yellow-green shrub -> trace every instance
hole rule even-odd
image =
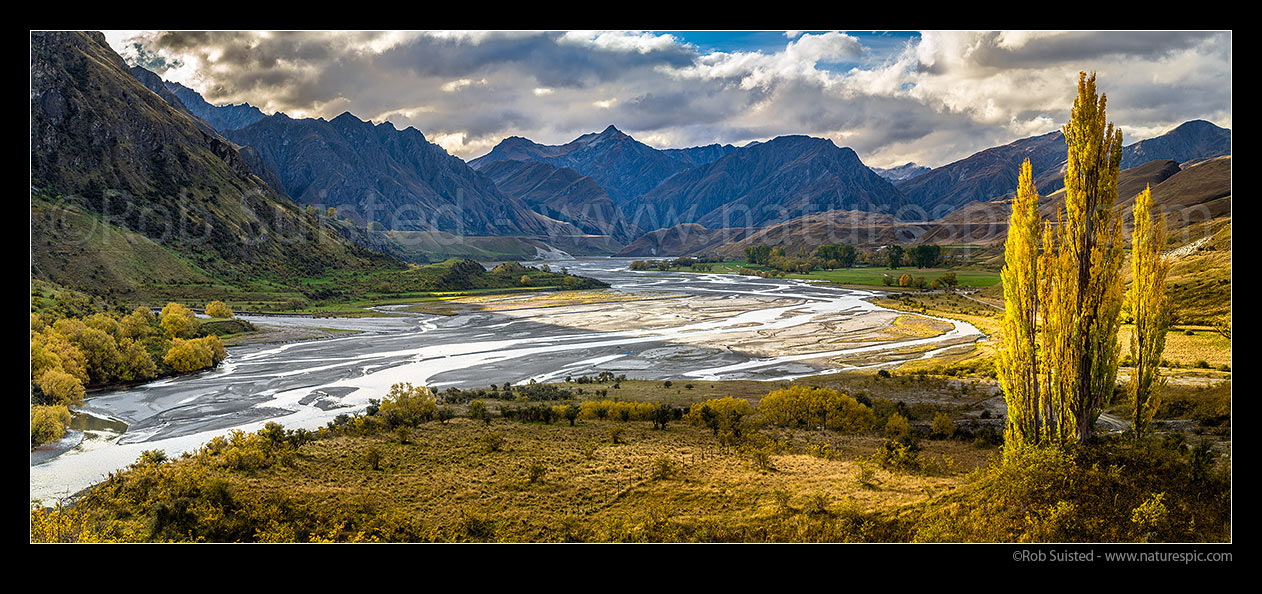
[[[172,302],[163,308],[161,314],[160,325],[169,338],[188,338],[195,334],[200,323],[190,309],[178,303]]]
[[[221,301],[216,300],[211,302],[206,305],[205,311],[207,315],[213,318],[234,318],[234,311]]]
[[[176,371],[183,373],[212,367],[226,358],[226,350],[218,336],[212,335],[201,338],[195,339],[173,339],[172,345],[163,358],[164,363]]]
[[[385,420],[386,424],[392,427],[404,425],[416,426],[423,422],[433,419],[437,411],[436,396],[425,386],[414,386],[410,383],[405,382],[392,385],[391,389],[381,403],[377,415]]]
[[[86,390],[80,380],[60,368],[46,370],[35,382],[46,397],[56,404],[82,406]]]
[[[44,406],[35,405],[30,407],[31,411],[30,429],[32,447],[58,440],[64,435],[66,427],[72,418],[67,407],[63,405]]]
[[[870,430],[877,420],[872,409],[845,394],[840,394],[832,389],[795,385],[788,388],[771,392],[759,401],[758,411],[767,423],[787,427],[826,427],[836,431],[859,432]]]

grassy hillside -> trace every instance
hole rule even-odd
[[[128,299],[179,295],[186,286],[212,287],[221,291],[256,292],[259,277],[276,282],[342,268],[365,270],[400,268],[398,260],[353,245],[336,226],[314,213],[303,210],[252,174],[236,147],[143,86],[97,32],[34,32],[31,39],[31,210],[33,277],[102,295],[126,295]]]

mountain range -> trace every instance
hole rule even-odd
[[[388,230],[439,231],[461,235],[505,235],[538,236],[579,233],[572,225],[553,220],[532,211],[499,190],[490,180],[470,169],[466,163],[428,141],[416,128],[396,129],[389,121],[373,125],[346,112],[331,120],[307,118],[295,119],[280,113],[257,120],[244,128],[222,131],[233,142],[254,147],[271,170],[276,171],[286,193],[297,202],[332,209],[360,225],[377,224]]]
[[[174,239],[156,242],[194,260],[211,276],[235,273],[260,258],[336,261],[381,251],[426,257],[414,249],[399,249],[397,232],[413,234],[419,247],[458,239],[473,253],[491,256],[500,248],[514,255],[559,247],[579,253],[666,253],[690,243],[679,236],[704,237],[707,245],[785,236],[785,223],[801,224],[800,229],[879,224],[906,230],[904,223],[925,222],[922,232],[879,233],[860,241],[921,241],[946,233],[933,230],[1012,195],[1020,162],[1030,158],[1041,194],[1049,197],[1062,187],[1066,148],[1059,130],[1011,142],[932,169],[910,163],[886,170],[867,167],[853,150],[816,137],[789,135],[739,146],[720,144],[678,149],[656,149],[611,126],[560,145],[545,145],[520,137],[506,138],[485,155],[466,163],[428,140],[420,130],[366,121],[346,112],[330,120],[269,115],[248,104],[216,106],[195,91],[138,67],[129,68],[95,33],[40,33],[32,35],[32,185],[38,192],[81,197],[84,215],[100,216],[110,196],[126,196],[127,215],[106,214],[110,223],[140,234],[159,217],[145,212],[204,206],[212,215],[189,216],[185,222],[213,228],[210,247],[179,247]],[[1165,134],[1124,147],[1123,168],[1141,169],[1159,161],[1158,173],[1171,177],[1191,164],[1230,155],[1230,131],[1197,119]],[[262,249],[248,249],[230,237],[252,227],[240,211],[275,213],[306,233],[338,235],[326,252],[294,254],[265,241]],[[304,205],[323,213],[332,208],[340,217],[314,222],[300,215]],[[243,196],[234,201],[221,196],[234,192]]]
[[[905,198],[893,185],[866,167],[851,149],[838,147],[829,140],[802,136],[783,136],[732,152],[715,161],[674,175],[647,193],[632,201],[626,210],[633,213],[632,221],[643,228],[666,228],[682,223],[698,223],[710,228],[759,227],[812,213],[843,209],[897,214],[907,204]]]
[[[1062,132],[1055,131],[984,150],[946,165],[932,169],[910,163],[891,169],[866,168],[852,151],[819,138],[784,136],[739,147],[719,144],[679,149],[656,149],[638,141],[611,125],[601,132],[585,134],[563,145],[545,145],[515,135],[500,142],[490,152],[467,163],[482,174],[492,164],[503,161],[544,163],[586,178],[603,192],[587,192],[595,202],[588,206],[570,183],[531,184],[529,198],[520,183],[504,193],[549,219],[572,224],[583,232],[613,233],[622,242],[627,231],[645,232],[691,221],[708,226],[759,226],[814,212],[859,209],[895,213],[904,219],[935,220],[969,203],[996,199],[1014,191],[1020,162],[1030,158],[1041,193],[1052,193],[1062,186],[1066,151]],[[1181,162],[1230,154],[1230,131],[1203,121],[1192,121],[1161,136],[1124,147],[1124,168],[1163,158]],[[244,121],[274,119],[247,105],[213,107],[190,89],[171,83],[165,84],[187,104],[195,106],[208,122],[224,122],[215,127],[241,145],[255,145],[273,170],[302,165],[303,157],[282,165],[265,147],[272,143],[248,132],[255,122],[233,131]],[[602,222],[594,226],[590,216],[581,224],[567,218],[580,210],[601,214]],[[509,168],[496,166],[494,185],[503,185]],[[503,234],[514,230],[477,225],[478,232]],[[568,195],[542,195],[550,187],[567,188]],[[298,184],[287,178],[282,190],[292,193]],[[607,209],[606,197],[620,210],[617,214]],[[302,195],[295,197],[300,203],[315,199]]]
[[[470,161],[470,165],[477,170],[492,162],[504,160],[527,160],[545,162],[557,167],[566,167],[591,178],[604,189],[619,206],[651,190],[672,175],[712,161],[736,150],[732,145],[712,145],[682,149],[659,150],[637,141],[611,125],[601,132],[585,134],[564,145],[543,145],[521,137],[510,137],[501,142],[486,155]]]

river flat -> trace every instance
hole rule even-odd
[[[550,266],[607,281],[612,287],[602,299],[557,305],[525,297],[507,297],[462,304],[452,316],[415,314],[381,318],[323,319],[283,316],[241,316],[256,324],[346,330],[318,340],[234,346],[218,369],[90,396],[79,414],[81,430],[31,456],[31,498],[49,504],[78,492],[133,462],[144,450],[161,449],[171,456],[196,449],[209,439],[235,429],[255,431],[271,420],[290,428],[316,429],[340,414],[362,412],[371,398],[381,399],[394,383],[407,382],[440,390],[450,386],[473,388],[494,384],[555,381],[607,371],[637,379],[714,380],[741,379],[783,380],[847,369],[892,365],[980,339],[980,332],[968,324],[891,311],[866,301],[879,293],[817,285],[800,280],[628,270],[630,260],[599,258],[548,262]],[[909,334],[898,330],[909,316],[921,318],[927,331]]]

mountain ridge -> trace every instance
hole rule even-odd
[[[632,223],[642,228],[669,227],[682,223],[698,223],[709,228],[761,226],[806,214],[840,209],[853,210],[861,208],[893,214],[908,206],[904,196],[891,184],[864,165],[852,148],[835,146],[831,140],[792,134],[734,151],[715,161],[672,176],[650,192],[638,198],[628,208],[633,209]]]
[[[333,208],[359,225],[381,224],[386,229],[440,231],[457,235],[514,235],[535,236],[577,232],[573,227],[535,213],[498,190],[490,180],[468,167],[466,163],[426,139],[423,133],[410,126],[400,131],[391,123],[372,124],[346,112],[330,120],[305,118],[296,120],[280,112],[224,134],[235,143],[254,147],[272,170],[277,171],[288,194],[301,203]]]
[[[158,283],[181,284],[198,278],[240,284],[262,276],[310,275],[341,267],[397,266],[398,260],[356,246],[330,223],[308,215],[253,174],[235,146],[143,85],[98,32],[32,32],[31,37],[31,130],[32,238],[32,275],[74,288],[127,292]],[[133,261],[170,263],[168,274],[128,264]],[[95,234],[67,236],[63,222],[72,221]]]
[[[600,132],[585,134],[563,145],[543,145],[526,138],[514,136],[505,139],[485,155],[468,162],[472,168],[479,169],[487,163],[504,160],[536,160],[546,162],[556,167],[567,167],[594,180],[621,206],[653,188],[672,175],[694,167],[708,159],[735,151],[736,147],[729,145],[710,145],[680,149],[656,149],[638,141],[611,125]]]

